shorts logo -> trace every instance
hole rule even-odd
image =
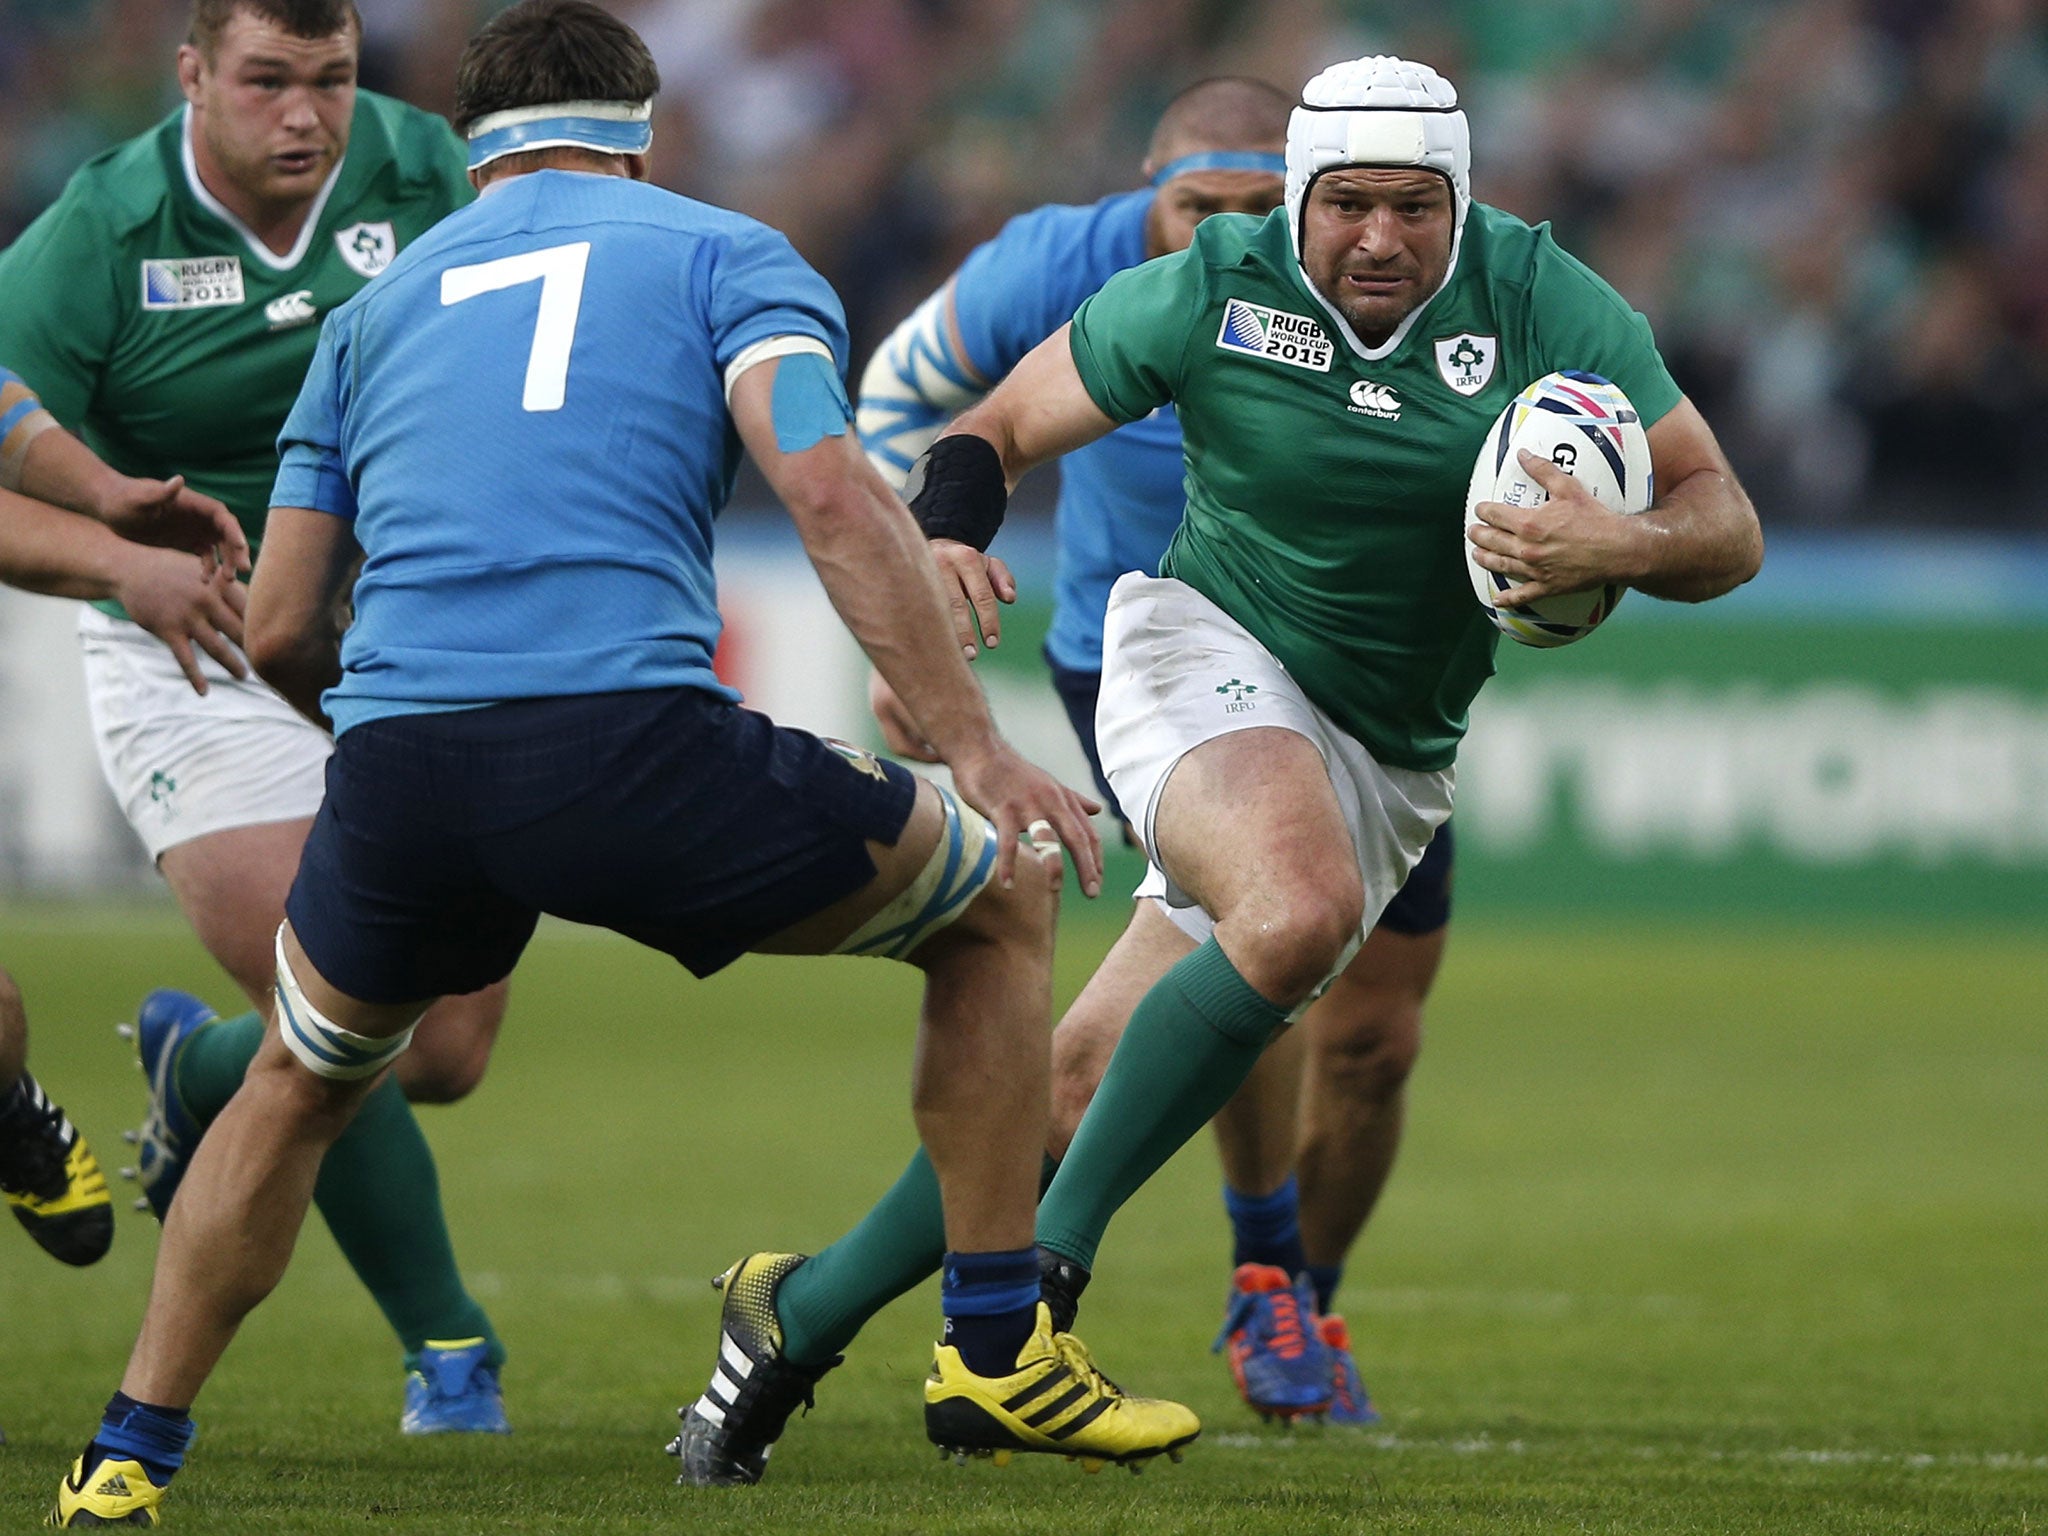
[[[264,308],[271,330],[275,331],[302,325],[314,320],[317,314],[310,290],[299,290],[270,301]]]
[[[1214,689],[1215,693],[1227,697],[1222,709],[1227,713],[1249,712],[1256,708],[1256,702],[1251,696],[1259,692],[1258,685],[1244,682],[1234,677]]]
[[[1497,357],[1497,338],[1462,332],[1456,336],[1435,340],[1434,351],[1440,373],[1447,384],[1461,395],[1469,397],[1480,393],[1492,379]]]
[[[373,278],[389,266],[396,254],[397,246],[393,225],[388,221],[360,222],[337,232],[334,238],[344,260],[352,269],[365,278]]]
[[[175,819],[177,812],[172,800],[177,790],[177,782],[173,777],[161,770],[155,770],[151,776],[148,791],[151,802],[158,807],[162,816],[166,821]]]
[[[1228,299],[1216,344],[1220,349],[1281,362],[1312,371],[1328,373],[1332,364],[1334,346],[1318,322],[1309,317],[1273,309],[1236,298]]]
[[[242,270],[238,256],[220,256],[183,259],[149,259],[141,263],[142,305],[145,310],[166,311],[241,305],[245,298]]]
[[[1353,382],[1349,389],[1350,411],[1380,419],[1399,420],[1402,403],[1396,391],[1389,386],[1364,380]]]
[[[873,753],[840,739],[827,737],[821,737],[821,744],[847,761],[856,771],[880,781],[886,781],[886,773],[879,761]]]

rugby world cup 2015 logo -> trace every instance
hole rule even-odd
[[[1280,311],[1239,299],[1228,299],[1216,344],[1220,349],[1324,373],[1331,371],[1334,346],[1318,322],[1311,317]]]
[[[245,292],[240,259],[231,255],[210,257],[148,259],[141,263],[142,305],[144,310],[158,311],[237,306],[244,302]]]

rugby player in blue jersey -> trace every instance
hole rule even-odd
[[[954,636],[936,568],[913,519],[860,454],[842,381],[845,329],[836,296],[772,229],[643,184],[656,69],[637,35],[587,0],[527,0],[488,23],[464,52],[456,104],[480,198],[408,246],[375,283],[333,312],[281,441],[282,463],[250,601],[247,649],[258,671],[304,712],[332,724],[337,751],[276,942],[276,1017],[239,1091],[196,1151],[164,1229],[148,1311],[120,1390],[58,1496],[57,1524],[151,1523],[193,1431],[188,1409],[239,1325],[283,1273],[323,1155],[437,996],[474,990],[508,974],[543,911],[625,932],[706,975],[747,951],[891,955],[927,972],[912,1102],[945,1208],[944,1335],[924,1386],[928,1434],[959,1451],[1049,1451],[1125,1462],[1177,1451],[1200,1427],[1181,1405],[1128,1397],[1102,1377],[1077,1339],[1050,1326],[1031,1236],[1048,1111],[1051,940],[1063,844],[1091,896],[1101,883],[1091,801],[1025,762],[997,733]],[[838,611],[954,774],[957,796],[855,749],[773,725],[717,680],[712,528],[744,446],[786,505]],[[717,1376],[693,1411],[705,1422],[781,1423],[821,1372],[784,1359],[770,1301],[790,1264],[748,1259],[728,1272]],[[360,554],[353,626],[338,640],[331,619]],[[1032,1400],[1029,1428],[1004,1409]]]
[[[1271,1048],[1252,1077],[1214,1121],[1234,1236],[1234,1272],[1224,1338],[1239,1391],[1257,1412],[1280,1417],[1325,1413],[1336,1423],[1376,1419],[1332,1301],[1345,1262],[1392,1170],[1402,1130],[1405,1084],[1419,1051],[1422,1010],[1442,957],[1450,908],[1451,832],[1444,828],[1355,959],[1305,1019]],[[1162,113],[1143,168],[1148,185],[1083,206],[1047,206],[1014,219],[890,335],[863,374],[857,422],[871,459],[898,486],[943,425],[996,384],[1117,271],[1187,247],[1198,222],[1216,212],[1268,213],[1281,202],[1286,125],[1293,98],[1259,81],[1222,77],[1188,87]],[[1052,619],[1044,659],[1106,803],[1116,808],[1094,738],[1105,610],[1114,581],[1129,570],[1153,573],[1185,510],[1181,429],[1170,404],[1061,460]],[[1084,991],[1055,1034],[1055,1153],[1065,1148],[1136,1002],[1104,984]],[[1156,892],[1141,890],[1125,946],[1178,951],[1170,910]],[[885,683],[875,679],[872,699],[890,749],[915,758],[930,757]],[[1000,614],[991,606],[974,616],[988,644],[1000,638]],[[997,591],[1008,601],[1016,594],[1004,571]],[[967,623],[966,601],[955,592],[959,623]]]

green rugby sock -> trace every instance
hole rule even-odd
[[[796,1363],[815,1365],[843,1351],[871,1315],[939,1270],[946,1249],[939,1181],[927,1154],[921,1146],[900,1178],[858,1225],[786,1277],[777,1293],[776,1310],[783,1329],[785,1354]]]
[[[938,1271],[947,1248],[940,1186],[927,1152],[921,1146],[900,1178],[853,1230],[821,1251],[783,1281],[776,1304],[787,1356],[798,1364],[815,1365],[846,1349],[870,1316]],[[1040,1189],[1042,1195],[1059,1165],[1048,1155],[1042,1162]]]
[[[1115,1211],[1225,1104],[1237,1089],[1288,1014],[1249,986],[1213,938],[1175,964],[1139,1002],[1063,1161],[1040,1205],[1036,1240],[1043,1246],[1092,1270],[1101,1237]]]
[[[203,1126],[211,1123],[237,1090],[261,1042],[264,1028],[260,1015],[253,1011],[230,1018],[218,1019],[199,1027],[177,1046],[171,1083],[183,1107]]]
[[[486,1313],[464,1289],[445,1223],[432,1152],[395,1078],[387,1078],[364,1102],[351,1124],[328,1152],[315,1188],[315,1203],[341,1251],[402,1342],[410,1370],[427,1340],[485,1339],[491,1365],[501,1366],[506,1355]],[[174,1086],[185,1109],[204,1125],[220,1113],[239,1085],[264,1035],[260,1015],[253,1012],[203,1025],[180,1045],[174,1067]]]

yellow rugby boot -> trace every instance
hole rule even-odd
[[[1192,1410],[1176,1402],[1129,1396],[1099,1372],[1084,1344],[1071,1334],[1055,1332],[1046,1304],[1038,1303],[1035,1332],[1019,1354],[1013,1375],[983,1378],[969,1371],[955,1348],[938,1344],[925,1389],[926,1432],[942,1453],[964,1463],[968,1456],[991,1456],[1000,1466],[1015,1452],[1052,1453],[1078,1460],[1091,1472],[1112,1461],[1138,1472],[1146,1460],[1161,1454],[1180,1461],[1180,1449],[1199,1436],[1200,1422]]]
[[[113,1238],[113,1211],[107,1182],[86,1140],[29,1074],[22,1074],[13,1106],[0,1120],[0,1195],[19,1221],[49,1254],[74,1267],[92,1264],[105,1255]]]
[[[120,1525],[156,1526],[160,1523],[159,1508],[167,1490],[152,1483],[145,1469],[137,1461],[100,1455],[89,1470],[83,1454],[75,1462],[71,1474],[61,1481],[55,1503],[44,1524],[55,1527],[74,1528]]]

